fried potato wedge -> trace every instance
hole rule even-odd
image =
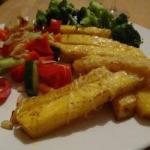
[[[11,120],[14,124],[14,125],[18,123],[16,117],[16,112],[21,109],[21,111],[29,109],[27,110],[29,110],[33,108],[43,104],[44,103],[48,103],[52,101],[54,101],[59,98],[71,92],[72,91],[77,89],[86,84],[89,84],[96,81],[102,80],[102,79],[107,77],[113,74],[111,73],[113,72],[108,71],[106,68],[102,67],[103,68],[99,68],[95,69],[86,75],[83,75],[81,76],[77,79],[72,82],[72,83],[65,86],[61,88],[54,90],[52,90],[48,93],[44,95],[41,95],[37,97],[32,97],[27,99],[29,100],[23,99],[22,99],[20,104],[18,105],[17,106],[16,110],[12,112]]]
[[[95,81],[91,83],[84,84],[78,88],[76,88],[68,93],[58,98],[54,101],[44,103],[35,106],[30,109],[26,108],[24,110],[24,104],[16,113],[16,118],[19,124],[27,133],[30,137],[34,138],[42,136],[47,134],[55,129],[64,125],[67,124],[73,120],[77,118],[82,117],[98,107],[99,106],[101,106],[113,98],[125,92],[132,90],[138,86],[142,83],[142,79],[135,75],[130,75],[125,72],[119,72],[117,73],[111,74],[110,76],[102,78],[101,80]],[[38,99],[38,95],[36,98]]]
[[[91,69],[103,66],[106,66],[109,70],[114,71],[124,70],[127,71],[131,72],[136,73],[143,76],[148,77],[150,76],[150,59],[146,58],[131,57],[123,56],[98,56],[92,55],[94,56],[88,56],[75,61],[73,65],[74,68],[76,72],[80,73],[84,73],[90,71]]]
[[[113,100],[112,103],[113,108],[116,120],[118,121],[126,119],[128,119],[128,118],[133,116],[135,112],[136,108],[136,99],[135,95],[131,94],[128,94],[124,95]]]
[[[69,25],[61,25],[60,29],[60,33],[67,34],[80,34],[95,35],[101,37],[110,38],[111,36],[111,30],[109,29],[103,29],[95,27],[80,27]]]
[[[107,49],[106,48],[110,50],[115,49],[118,51],[118,50],[123,51],[133,51],[139,53],[144,56],[143,52],[139,49],[125,44],[123,44],[117,41],[115,41],[111,39],[104,38],[96,36],[85,35],[77,34],[63,34],[62,33],[60,42],[65,44],[82,45],[94,45],[98,46],[103,49],[103,48]]]
[[[137,92],[136,96],[137,98],[137,112],[138,116],[142,117],[140,118],[145,118],[150,119],[150,88],[145,88]]]
[[[118,56],[120,55],[125,56],[129,56],[144,57],[143,53],[139,50],[135,49],[136,48],[125,49],[118,47],[118,48],[111,46],[113,47],[102,47],[94,45],[81,45],[65,44],[61,43],[51,42],[52,45],[60,49],[60,51],[64,58],[68,59],[66,60],[70,60],[72,61],[81,58],[85,56],[93,55],[108,56]]]

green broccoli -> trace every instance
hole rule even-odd
[[[36,23],[35,24],[37,28],[42,29],[42,27],[46,25],[48,21],[46,15],[43,11],[39,10],[38,11],[36,15]]]
[[[85,7],[81,7],[80,10],[77,11],[77,19],[80,24],[80,21],[85,17],[86,17],[90,15],[90,10],[89,9]]]
[[[88,9],[94,13],[97,17],[101,17],[102,12],[106,10],[102,4],[98,2],[94,1],[91,1],[89,4]]]
[[[111,27],[112,28],[118,25],[125,24],[123,23],[128,23],[128,18],[126,14],[122,13],[120,15],[113,19]]]
[[[115,40],[119,41],[123,43],[125,43],[129,45],[131,45],[135,47],[139,47],[141,43],[141,38],[139,34],[134,28],[131,24],[125,23],[120,25],[115,26],[112,30],[112,38]]]
[[[99,19],[99,27],[102,28],[109,28],[107,29],[111,28],[112,24],[113,16],[107,11],[103,11],[101,14],[100,18]]]
[[[95,14],[88,9],[89,8],[83,7],[78,11],[77,15],[78,21],[78,22],[80,25],[85,26],[98,26],[98,18],[94,15]]]
[[[61,13],[59,7],[59,5],[60,1],[58,0],[51,0],[49,4],[49,6],[46,12],[46,14],[49,21],[51,18],[56,19],[61,19],[61,14],[60,16]]]
[[[113,16],[110,12],[106,10],[102,4],[95,1],[91,1],[93,2],[90,2],[89,7],[88,7],[91,12],[93,12],[96,17],[97,17],[98,21],[97,27],[104,28],[109,28],[111,27],[111,23],[113,18]]]
[[[75,18],[76,14],[76,10],[72,4],[67,2],[67,0],[57,1],[59,0],[51,0],[50,5],[49,3],[49,8],[47,10],[47,16],[48,20],[53,19],[57,19],[61,20],[63,24],[77,24],[77,19]]]
[[[50,26],[49,25],[51,19],[56,19],[61,20],[63,24],[87,26],[94,26],[100,28],[104,28],[111,29],[112,33],[112,38],[121,42],[124,43],[137,47],[139,47],[141,42],[141,38],[139,34],[134,28],[131,24],[128,23],[128,17],[124,14],[123,13],[116,17],[111,14],[108,10],[106,10],[102,4],[95,1],[90,2],[88,7],[83,7],[82,6],[80,10],[75,9],[75,7],[70,2],[69,4],[67,0],[51,0],[48,8],[46,12],[38,11],[36,17],[36,23],[35,25],[41,29],[44,27]]]
[[[77,16],[79,24],[83,25],[84,26],[94,26],[104,28],[110,28],[110,24],[113,16],[108,11],[99,3],[95,1],[92,1],[86,9],[86,7],[82,7],[79,11]]]

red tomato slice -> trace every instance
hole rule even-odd
[[[72,81],[72,77],[71,66],[67,64],[56,64],[53,63],[49,64],[39,64],[38,69],[39,76],[42,81],[51,87],[56,89],[61,87],[71,82]]]
[[[60,33],[59,33],[55,35],[54,36],[54,40],[57,42],[61,42],[61,39],[62,37]]]
[[[53,33],[55,34],[60,32],[60,28],[62,23],[60,20],[52,19],[50,21],[50,26],[48,28],[48,32]]]
[[[31,51],[35,51],[39,53],[41,55],[48,55],[53,56],[53,52],[51,48],[50,47],[48,40],[48,33],[44,33],[41,38],[32,40],[27,43],[25,47],[27,50]]]
[[[1,87],[0,94],[0,104],[4,103],[10,94],[11,92],[11,86],[10,82],[6,79],[4,78],[0,78],[0,89]]]
[[[18,82],[23,82],[24,76],[25,68],[24,64],[19,64],[21,65],[18,65],[10,69],[10,75],[13,81]]]
[[[7,29],[0,29],[0,40],[6,40],[8,38],[9,34],[9,30]]]
[[[40,64],[45,64],[54,63],[56,61],[54,61],[52,56],[42,56],[44,57],[39,57],[38,62]]]
[[[29,54],[26,59],[28,61],[33,60],[37,60],[40,56],[36,51],[32,51],[30,52],[29,53]]]
[[[1,53],[1,55],[5,57],[9,56],[14,46],[15,45],[11,44],[9,45],[5,45],[0,49]]]

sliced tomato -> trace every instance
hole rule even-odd
[[[40,56],[36,51],[32,51],[30,52],[29,53],[29,54],[26,59],[28,61],[33,60],[37,60]]]
[[[62,23],[61,20],[51,19],[50,22],[50,26],[48,28],[48,32],[56,34],[60,32],[60,28]]]
[[[60,33],[59,33],[55,35],[54,36],[54,40],[57,42],[61,42],[61,39],[62,37]]]
[[[1,55],[5,57],[9,56],[14,47],[15,44],[14,43],[12,44],[7,45],[3,44],[5,45],[1,48],[0,47]]]
[[[18,82],[23,82],[24,78],[25,67],[24,64],[19,64],[21,65],[18,65],[10,69],[10,75],[13,81]]]
[[[42,81],[47,84],[51,87],[56,89],[61,87],[71,82],[72,81],[72,77],[71,66],[68,64],[62,64],[50,63],[48,64],[39,64],[38,69],[39,76]]]
[[[8,38],[9,34],[9,30],[7,29],[0,29],[0,40],[6,40]]]
[[[72,74],[71,65],[67,65],[64,67],[63,65],[64,69],[63,67],[65,73],[64,74],[64,79],[65,79],[62,84],[63,85],[67,84],[65,83],[70,83],[71,80],[72,82]]]
[[[54,61],[52,56],[41,56],[43,57],[39,57],[38,62],[40,64],[45,64],[54,63],[56,61]]]
[[[1,55],[5,57],[6,57],[10,55],[11,49],[9,45],[4,45],[1,49],[0,47]]]
[[[11,86],[10,82],[6,79],[4,78],[0,78],[0,89],[1,87],[0,94],[0,104],[4,103],[10,94],[11,92]]]
[[[53,52],[51,48],[50,47],[48,40],[48,33],[44,33],[41,38],[35,39],[30,41],[25,45],[25,49],[29,50],[30,51],[35,51],[39,53],[41,55],[48,55],[53,56]]]

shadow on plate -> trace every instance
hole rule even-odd
[[[140,124],[144,126],[146,126],[150,127],[150,121],[145,119],[140,118],[136,116],[135,115],[135,120]]]
[[[21,130],[23,129],[17,128],[14,131],[14,133],[15,137],[19,139],[23,144],[29,144],[34,143],[39,141],[48,140],[52,139],[57,138],[68,136],[72,134],[74,134],[78,132],[84,132],[84,131],[94,127],[97,126],[103,126],[109,122],[109,121],[114,122],[117,124],[123,123],[122,122],[116,122],[114,119],[112,109],[110,105],[108,103],[104,108],[92,113],[87,116],[87,118],[81,118],[77,120],[74,121],[68,125],[62,127],[53,132],[52,132],[47,136],[45,136],[41,138],[36,139],[32,139],[24,133],[25,132]],[[136,122],[144,126],[150,126],[150,121],[141,119],[136,116],[135,117]],[[125,120],[123,121],[127,121],[129,120]]]
[[[50,135],[34,140],[28,137],[20,128],[16,128],[14,131],[14,133],[15,137],[19,139],[22,143],[27,144],[34,143],[38,141],[46,140],[50,140],[52,137],[52,139],[60,137],[64,137],[78,132],[84,132],[84,131],[96,126],[102,126],[106,124],[106,123],[110,121],[114,121],[112,111],[109,105],[106,105],[105,108],[102,109],[98,111],[94,112],[91,114],[90,114],[85,118],[84,119],[82,118],[75,121],[74,121],[68,125],[64,126],[59,129],[58,129],[50,134]]]

